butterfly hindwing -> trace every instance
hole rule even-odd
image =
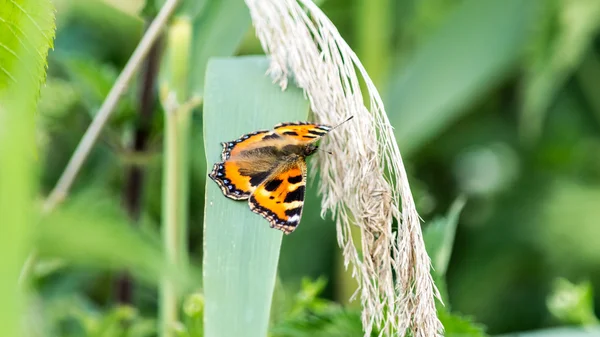
[[[268,220],[272,228],[276,228],[281,230],[288,235],[293,232],[299,223],[301,218],[305,192],[306,178],[306,164],[304,159],[300,159],[290,164],[281,164],[285,167],[276,170],[274,174],[257,187],[250,196],[249,201],[249,205],[252,211],[261,215]]]
[[[223,162],[217,163],[213,166],[212,172],[209,175],[220,187],[224,195],[233,200],[246,200],[250,195],[253,190],[254,190],[250,184],[249,179],[246,178],[239,173],[239,165],[231,161],[227,161]]]
[[[330,126],[306,122],[296,122],[292,123],[282,123],[275,126],[275,131],[276,133],[285,137],[290,137],[300,142],[315,142],[321,137],[328,133],[332,129]]]

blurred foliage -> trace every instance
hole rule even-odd
[[[435,269],[433,274],[446,305],[437,307],[448,336],[479,336],[540,329],[539,336],[577,335],[572,329],[547,330],[558,325],[597,325],[600,281],[600,250],[596,241],[600,234],[600,108],[600,2],[596,0],[389,0],[385,1],[325,0],[320,4],[375,76],[405,158],[420,215],[425,219],[424,235]],[[143,154],[127,150],[139,120],[140,77],[130,87],[76,181],[70,201],[39,224],[38,239],[44,258],[36,267],[31,314],[37,325],[50,327],[43,336],[153,336],[157,309],[156,281],[163,258],[157,234],[161,216],[161,184],[163,115],[159,107],[152,120],[148,148]],[[98,107],[143,33],[145,1],[55,1],[58,29],[54,52],[50,52],[47,84],[42,88],[36,126],[42,195],[52,188]],[[271,336],[360,336],[360,313],[354,305],[339,305],[338,290],[352,283],[338,271],[343,270],[337,251],[334,221],[321,219],[316,180],[309,183],[302,226],[283,241],[279,267],[280,280],[272,307]],[[242,1],[206,1],[187,1],[181,12],[194,19],[191,85],[194,94],[202,96],[206,63],[210,56],[255,54],[261,51]],[[202,261],[202,231],[206,169],[200,108],[192,121],[189,217],[189,240],[192,263]],[[142,220],[136,229],[118,208],[124,191],[124,168],[135,162],[145,171],[142,199]],[[174,328],[182,336],[202,336],[203,297],[201,292],[188,295],[183,303],[181,324]],[[119,306],[115,297],[114,277],[121,267],[129,267],[137,280],[132,306]],[[173,271],[191,290],[199,286],[186,284],[186,276]],[[361,17],[364,7],[382,6],[368,9],[369,17]],[[571,284],[561,278],[588,282]],[[382,34],[372,42],[370,34]]]
[[[548,308],[552,315],[562,322],[571,325],[585,325],[589,326],[598,325],[599,321],[594,312],[593,297],[593,291],[590,283],[586,281],[579,284],[573,284],[564,278],[560,278],[555,281],[553,288],[553,292],[549,297],[547,301]]]
[[[432,260],[432,275],[440,293],[441,301],[437,303],[438,316],[444,327],[445,335],[449,337],[458,336],[482,337],[486,336],[485,331],[485,327],[481,324],[474,322],[473,318],[460,315],[461,314],[451,312],[451,307],[447,291],[446,273],[452,252],[457,227],[460,215],[465,205],[466,201],[463,196],[454,201],[446,215],[442,217],[436,217],[425,229],[423,234],[427,250]]]
[[[108,310],[103,310],[86,301],[82,298],[73,297],[75,298],[64,297],[46,304],[50,310],[49,315],[53,323],[50,329],[58,336],[73,337],[99,337],[103,336],[126,337],[146,337],[155,336],[156,330],[156,322],[152,319],[141,316],[136,308],[129,306],[118,306]]]
[[[125,268],[136,275],[142,280],[155,284],[162,274],[170,274],[185,286],[189,287],[191,280],[181,271],[174,270],[167,263],[162,251],[158,234],[144,219],[136,230],[129,225],[130,220],[126,216],[124,211],[114,203],[106,193],[96,190],[90,190],[83,193],[72,195],[68,202],[41,219],[37,229],[37,247],[42,257],[61,258],[72,264],[89,266],[114,270]]]
[[[331,301],[319,298],[327,283],[324,278],[319,278],[313,282],[304,277],[299,291],[295,293],[281,286],[276,289],[271,318],[273,322],[270,333],[270,337],[299,337],[304,336],[327,337],[362,336],[362,327],[360,319],[360,310],[355,308],[345,308]],[[373,331],[372,336],[377,336],[377,332]]]

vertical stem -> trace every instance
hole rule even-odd
[[[357,5],[356,19],[357,25],[357,38],[358,54],[365,68],[376,85],[380,85],[384,82],[389,66],[389,48],[391,40],[391,20],[393,9],[391,0],[358,0]]]
[[[170,264],[182,267],[187,264],[187,229],[189,161],[188,151],[190,135],[191,109],[186,106],[182,106],[176,110],[167,112],[166,119],[164,146],[165,150],[163,178],[163,240],[166,253]],[[164,280],[161,289],[161,336],[173,336],[173,325],[178,319],[178,309],[177,292],[171,280]]]
[[[189,48],[191,33],[191,26],[189,21],[184,19],[175,20],[168,33],[166,61],[163,68],[165,72],[161,82],[161,99],[165,112],[165,124],[163,174],[163,242],[169,263],[180,268],[184,268],[188,261],[187,229],[189,185],[189,148],[191,116],[193,105],[180,103],[187,100]],[[178,292],[173,283],[165,278],[162,283],[160,291],[160,336],[165,337],[170,337],[174,335],[174,325],[178,320]]]

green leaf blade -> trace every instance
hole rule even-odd
[[[259,215],[250,211],[247,201],[234,201],[226,198],[214,182],[209,180],[206,185],[204,252],[203,274],[205,299],[205,337],[225,336],[267,336],[270,308],[277,270],[282,232],[270,228],[268,222]],[[305,120],[308,112],[308,103],[299,89],[292,87],[283,92],[265,75],[268,63],[265,57],[245,57],[229,59],[217,59],[210,62],[207,70],[204,113],[204,131],[208,166],[207,171],[211,172],[213,163],[220,161],[221,142],[233,140],[246,133],[272,128],[275,124],[286,121]]]

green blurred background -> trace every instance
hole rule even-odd
[[[382,95],[410,176],[411,184],[425,229],[435,219],[443,218],[459,195],[467,199],[460,216],[446,276],[448,300],[453,312],[469,316],[492,334],[541,329],[566,324],[596,324],[592,303],[600,304],[600,297],[591,295],[600,285],[600,0],[481,1],[473,0],[323,0],[320,5],[361,59]],[[37,117],[37,140],[44,196],[53,187],[94,114],[141,37],[146,22],[153,9],[142,1],[93,0],[79,1],[55,0],[57,20],[56,48],[50,53],[47,83],[42,90]],[[141,227],[156,232],[161,220],[161,170],[163,114],[155,96],[140,103],[144,80],[141,74],[120,104],[73,188],[73,200],[88,200],[72,206],[85,211],[91,204],[110,204],[132,213]],[[130,302],[137,309],[139,336],[151,330],[156,312],[157,290],[142,278],[125,276],[120,269],[108,270],[87,265],[59,265],[46,258],[36,269],[34,288],[39,289],[38,308],[57,335],[81,336],[81,325],[101,325],[132,313],[123,308],[114,309],[119,302]],[[302,279],[324,277],[328,282],[320,297],[346,304],[355,284],[343,270],[333,222],[321,219],[315,181],[310,184],[302,224],[293,235],[284,237],[279,269],[281,285],[296,293],[302,286]],[[189,239],[192,263],[199,264],[202,258],[202,232],[206,170],[200,110],[192,127]],[[240,21],[212,3],[199,1],[197,11],[205,10],[200,24],[211,24],[211,14],[226,34]],[[234,45],[235,56],[263,53],[251,27],[242,26],[243,38],[229,37],[219,43]],[[564,310],[564,303],[575,296],[580,301]],[[141,165],[138,173],[131,173],[132,163]],[[141,131],[144,143],[136,148]],[[581,286],[560,282],[561,277]]]

